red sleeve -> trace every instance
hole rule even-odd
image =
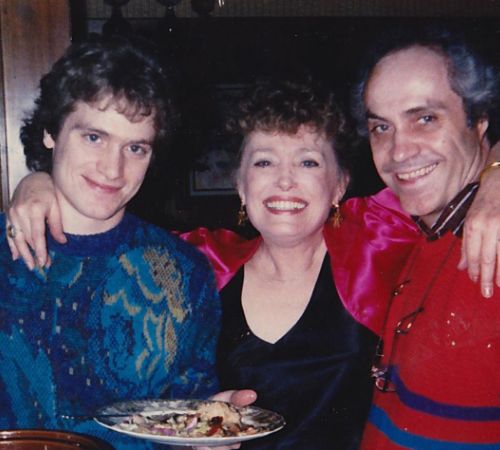
[[[256,250],[260,242],[260,238],[251,240],[248,240],[229,230],[222,229],[211,231],[206,228],[199,228],[192,231],[180,234],[179,237],[197,247],[200,251],[206,255],[213,268],[215,274],[218,290],[222,289],[238,270],[242,266],[249,260]]]
[[[342,224],[338,229],[327,224],[324,231],[325,239],[331,259],[332,270],[336,286],[341,299],[354,318],[379,335],[382,328],[389,299],[401,270],[419,235],[416,225],[402,209],[396,197],[387,188],[372,197],[349,199],[341,208],[343,219]]]

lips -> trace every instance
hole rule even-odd
[[[433,164],[417,169],[407,172],[402,172],[396,173],[396,177],[400,180],[405,181],[411,181],[425,176],[434,171],[434,170],[438,165],[438,163],[433,163]]]
[[[119,186],[113,186],[105,184],[102,184],[92,180],[91,179],[84,176],[83,178],[84,178],[87,183],[91,188],[99,191],[103,193],[104,193],[112,194],[117,192],[122,188]]]
[[[303,209],[309,204],[303,200],[295,198],[291,199],[270,198],[264,201],[264,205],[270,210],[274,212],[297,212]]]

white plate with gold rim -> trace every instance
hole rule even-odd
[[[215,404],[223,404],[223,402],[206,400],[140,400],[117,403],[103,408],[97,412],[94,419],[101,425],[117,432],[138,438],[164,444],[183,446],[212,446],[229,445],[266,436],[279,430],[285,425],[284,418],[277,413],[254,406],[236,407],[232,406],[239,414],[243,428],[250,427],[248,433],[244,429],[236,435],[223,436],[191,435],[184,435],[188,433],[198,434],[200,431],[194,428],[190,431],[181,430],[177,432],[165,424],[165,418],[174,415],[188,415],[195,414],[200,405]],[[134,423],[137,417],[146,419],[147,425]]]

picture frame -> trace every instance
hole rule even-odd
[[[227,132],[225,128],[225,122],[232,113],[241,99],[248,86],[240,84],[222,84],[215,86],[211,95],[211,100],[216,118],[212,127],[208,132],[206,140],[202,144],[203,148],[200,150],[189,174],[189,192],[191,196],[225,196],[237,194],[234,179],[234,173],[236,169],[239,150],[239,138]]]

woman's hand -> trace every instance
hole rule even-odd
[[[255,401],[257,396],[255,391],[249,390],[229,390],[217,394],[211,397],[212,400],[218,400],[222,401],[229,402],[236,406],[245,406],[250,404]],[[207,447],[204,446],[200,447],[193,447],[193,450],[225,450],[236,449],[240,448],[240,443],[231,445],[227,446]]]
[[[30,249],[34,251],[37,263],[41,267],[50,265],[50,260],[48,256],[45,237],[45,221],[47,221],[51,233],[56,240],[62,243],[67,242],[63,232],[59,208],[56,198],[51,177],[48,173],[38,172],[29,175],[22,180],[15,190],[11,203],[7,210],[7,226],[12,225],[15,231],[7,239],[14,261],[21,256],[31,271],[35,267],[35,261]]]

